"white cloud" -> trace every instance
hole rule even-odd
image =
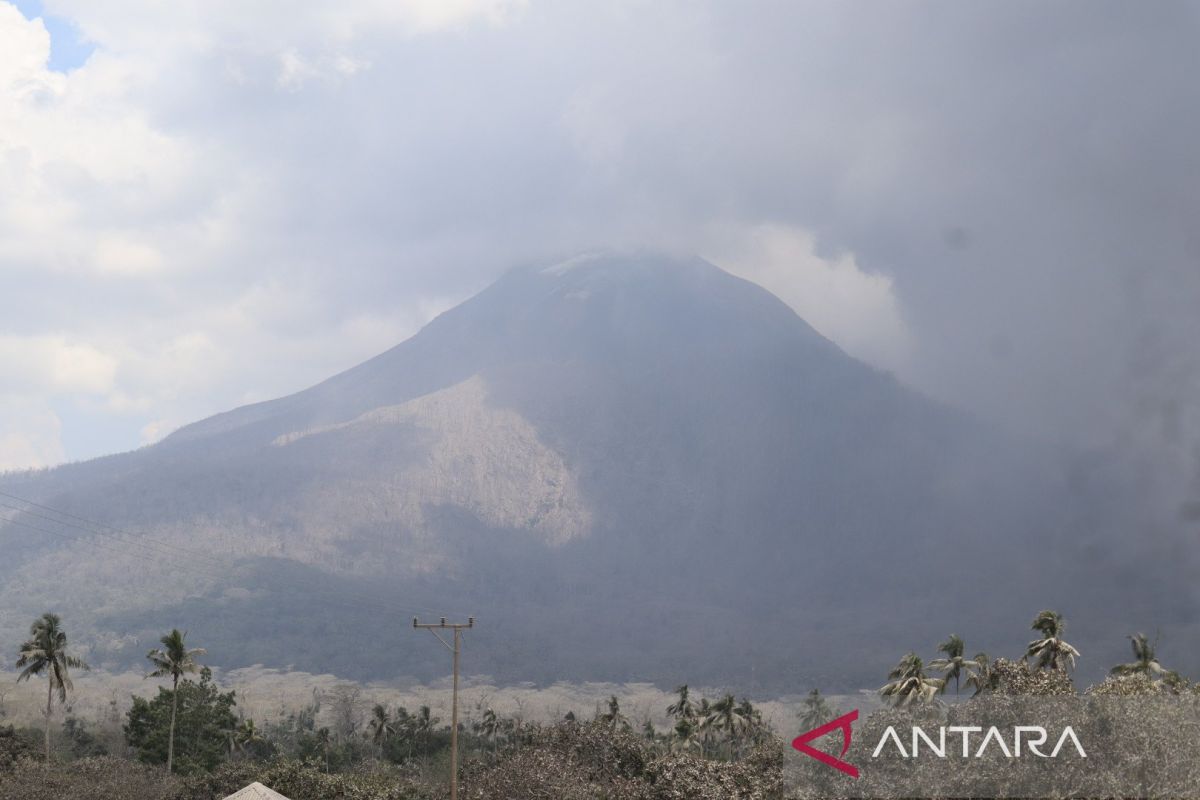
[[[51,466],[61,463],[66,457],[61,438],[61,421],[51,409],[41,406],[36,400],[0,396],[0,471]]]
[[[10,390],[37,391],[48,393],[68,393],[73,392],[104,395],[113,388],[117,365],[117,358],[89,344],[72,341],[61,335],[49,335],[24,337],[0,335],[0,364],[4,365],[4,383]]]
[[[167,419],[144,435],[236,404],[293,391],[393,344],[442,307],[479,290],[508,265],[598,247],[644,246],[701,252],[772,289],[849,352],[893,370],[933,394],[1022,425],[1096,429],[1117,395],[1158,382],[1163,407],[1190,400],[1157,377],[1172,372],[1167,356],[1195,342],[1195,218],[1198,115],[1186,69],[1199,56],[1186,34],[1193,29],[1168,3],[1113,22],[1100,13],[1077,18],[1067,5],[1036,16],[1004,3],[965,6],[952,15],[920,3],[900,9],[842,4],[731,4],[635,0],[566,4],[488,0],[263,0],[45,0],[46,13],[72,21],[96,50],[66,76],[46,69],[50,43],[45,28],[0,0],[0,308],[8,348],[0,366],[44,407],[59,408],[69,457],[97,453],[72,450],[72,402],[107,409],[128,433]],[[1164,352],[1153,381],[1129,373],[1130,355],[1161,341]]]
[[[779,224],[765,224],[744,228],[724,226],[713,231],[714,241],[705,255],[728,271],[759,284],[786,302],[819,332],[859,359],[903,376],[909,368],[914,344],[912,335],[904,320],[891,278],[879,273],[869,274],[860,269],[852,254],[843,252],[830,260],[817,255],[815,238],[803,229]]]
[[[137,276],[149,275],[160,271],[165,263],[162,254],[153,246],[117,235],[101,234],[97,240],[93,258],[95,265],[101,273],[114,275]]]

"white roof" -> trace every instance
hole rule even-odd
[[[289,799],[265,786],[261,783],[255,782],[227,797],[223,800],[289,800]]]

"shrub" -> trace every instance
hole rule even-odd
[[[11,726],[0,728],[0,773],[4,773],[12,770],[21,759],[34,758],[37,752],[22,735]]]
[[[568,722],[538,731],[523,748],[511,752],[493,767],[473,766],[464,777],[464,796],[476,800],[508,800],[512,798],[586,800],[617,798],[624,800],[763,800],[780,796],[782,783],[782,750],[778,742],[762,746],[743,761],[731,763],[710,761],[692,755],[672,754],[656,757],[645,739],[626,732],[614,731],[602,723],[580,724]]]
[[[48,770],[42,762],[22,760],[0,782],[0,800],[63,800],[68,797],[90,800],[171,800],[178,786],[177,782],[163,770],[145,766],[119,758],[103,757],[84,759],[68,764],[53,764]]]

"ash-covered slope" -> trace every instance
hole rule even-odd
[[[264,663],[364,677],[441,674],[443,655],[405,633],[399,612],[450,609],[477,613],[468,670],[508,680],[599,679],[686,680],[779,690],[872,684],[898,653],[958,630],[980,647],[1019,647],[1025,618],[1046,605],[1132,608],[1103,578],[1125,557],[1111,547],[1073,578],[1061,569],[1103,538],[1113,519],[1000,438],[846,356],[768,292],[697,259],[602,255],[513,272],[393,349],[301,393],[232,411],[188,426],[151,448],[30,476],[1,478],[0,489],[152,537],[181,549],[151,550],[29,516],[22,521],[56,531],[52,537],[13,525],[0,529],[6,557],[0,565],[0,636],[7,647],[31,613],[58,607],[89,632],[93,662],[134,662],[160,627],[183,626],[224,666]],[[371,651],[360,646],[364,624],[390,631]]]

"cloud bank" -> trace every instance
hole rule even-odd
[[[130,0],[45,0],[45,13],[66,21],[93,48],[85,63],[66,72],[49,69],[52,42],[43,23],[0,1],[0,342],[3,466],[34,465],[132,447],[202,415],[301,388],[395,343],[514,264],[601,246],[648,246],[699,252],[775,291],[843,347],[934,396],[1031,435],[1101,446],[1131,442],[1189,465],[1199,438],[1200,154],[1198,7],[1195,3],[902,3],[509,2],[481,0],[293,4]]]

